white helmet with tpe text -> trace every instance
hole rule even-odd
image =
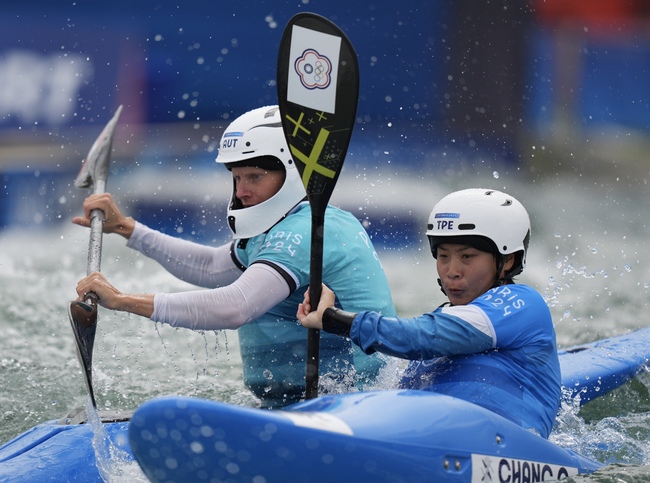
[[[233,190],[227,212],[228,224],[236,239],[247,239],[265,232],[287,215],[286,214],[307,196],[299,173],[294,163],[284,135],[278,106],[266,106],[249,111],[236,119],[227,127],[222,136],[216,162],[223,164],[230,170],[234,167],[254,166],[269,170],[285,170],[285,179],[283,185],[276,194],[267,200],[254,206],[244,207],[236,197],[236,186],[233,178]]]
[[[510,278],[521,273],[525,266],[531,228],[529,216],[523,205],[513,197],[502,192],[490,189],[478,189],[474,188],[454,192],[441,199],[434,207],[429,217],[426,235],[429,240],[433,256],[437,258],[437,246],[443,243],[452,243],[465,244],[496,255],[516,254],[514,265],[506,276]]]

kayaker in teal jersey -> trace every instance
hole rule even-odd
[[[302,301],[302,292],[309,283],[311,212],[300,176],[293,162],[282,130],[278,108],[271,105],[248,112],[231,123],[222,136],[217,161],[233,173],[233,189],[227,213],[228,223],[234,235],[232,243],[217,247],[205,246],[157,232],[122,214],[109,194],[89,196],[84,203],[84,216],[72,219],[77,224],[88,227],[90,210],[101,209],[105,214],[104,233],[117,233],[128,239],[127,245],[153,259],[178,278],[207,289],[169,294],[130,295],[122,293],[106,281],[101,273],[93,273],[79,282],[76,293],[96,292],[105,308],[130,312],[149,318],[153,321],[196,330],[238,329],[245,383],[266,407],[278,407],[303,399],[305,388],[306,334],[297,319],[295,307]],[[346,310],[359,310],[372,305],[387,315],[395,315],[388,283],[368,234],[352,214],[331,206],[326,209],[323,280],[341,294],[337,303]],[[383,362],[380,357],[369,357],[345,339],[323,333],[320,349],[321,382],[372,382]],[[320,389],[327,394],[327,386]]]
[[[445,196],[434,208],[430,216],[426,233],[437,265],[438,283],[450,301],[431,312],[412,318],[393,317],[374,311],[352,313],[338,309],[335,302],[341,294],[324,286],[317,312],[311,312],[308,291],[296,315],[304,326],[347,336],[368,354],[378,352],[411,360],[401,383],[401,387],[434,391],[475,403],[547,438],[552,429],[560,401],[561,387],[555,332],[549,308],[540,294],[529,286],[514,283],[513,278],[524,270],[530,235],[530,220],[525,208],[512,196],[490,189],[468,189]]]

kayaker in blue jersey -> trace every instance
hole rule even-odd
[[[217,162],[223,164],[233,173],[233,189],[226,217],[235,240],[220,247],[205,246],[157,232],[122,214],[109,194],[90,196],[84,203],[84,216],[72,219],[77,224],[88,227],[90,210],[101,209],[105,214],[104,233],[117,233],[128,239],[127,245],[153,259],[178,278],[207,289],[169,294],[130,295],[122,293],[106,281],[102,274],[94,273],[80,281],[77,288],[79,296],[92,291],[99,296],[101,305],[109,309],[125,311],[147,317],[154,321],[197,330],[238,329],[245,383],[262,401],[263,407],[278,407],[303,399],[305,388],[306,335],[296,318],[295,308],[302,299],[302,291],[309,283],[311,212],[300,176],[292,160],[282,129],[277,105],[249,111],[231,123],[222,136]],[[368,235],[357,219],[348,212],[329,206],[326,211],[326,233],[324,245],[324,281],[340,293],[340,305],[347,310],[359,310],[372,305],[388,316],[395,314],[387,280]],[[329,375],[333,382],[350,379],[350,367],[356,368],[356,382],[372,381],[383,364],[382,358],[367,356],[347,340],[330,334],[321,339],[320,366],[325,377],[320,379],[326,386]]]
[[[427,236],[437,265],[438,283],[450,301],[432,312],[413,318],[398,318],[372,311],[352,313],[338,309],[340,293],[324,286],[317,312],[311,312],[308,291],[296,314],[304,326],[347,336],[368,354],[378,352],[411,360],[401,383],[402,387],[435,391],[475,403],[545,437],[550,434],[560,402],[561,384],[555,332],[549,309],[541,295],[529,286],[514,283],[513,278],[524,270],[530,234],[530,220],[525,208],[513,197],[498,191],[486,189],[468,189],[445,196],[434,208],[428,222]]]

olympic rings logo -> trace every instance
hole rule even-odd
[[[295,71],[299,75],[301,82],[306,89],[325,89],[331,84],[332,65],[329,59],[325,56],[321,56],[318,52],[313,49],[308,49],[303,52],[302,56],[297,59],[294,64]]]

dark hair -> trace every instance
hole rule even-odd
[[[490,239],[484,236],[478,235],[461,235],[457,236],[428,236],[433,257],[437,259],[437,249],[438,245],[446,243],[453,244],[466,245],[485,252],[499,256],[500,254],[494,242]]]

